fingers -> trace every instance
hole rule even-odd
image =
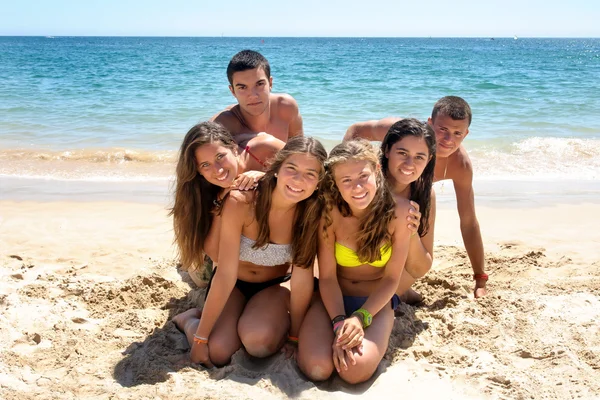
[[[252,177],[244,175],[242,175],[239,177],[233,182],[232,187],[241,190],[250,190],[256,187],[257,183],[257,181],[256,177]]]
[[[348,363],[347,363],[345,355],[346,353],[344,350],[338,349],[338,353],[339,363],[341,369],[346,370],[348,369]]]
[[[356,360],[352,349],[347,349],[349,350],[345,350],[345,356],[347,356],[349,361],[351,365],[356,365]]]
[[[420,208],[419,204],[418,203],[414,201],[410,201],[411,206],[418,212],[419,212]]]
[[[333,348],[333,352],[332,354],[334,366],[337,372],[339,373],[340,371],[340,365],[336,347],[338,347],[334,344]]]
[[[360,333],[356,335],[355,335],[347,345],[343,346],[344,349],[352,349],[357,346],[361,344],[362,344],[363,337]]]

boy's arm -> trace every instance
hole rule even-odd
[[[484,265],[484,251],[481,233],[475,210],[474,193],[472,184],[473,178],[473,172],[471,162],[467,160],[463,163],[459,177],[453,179],[457,202],[457,206],[460,219],[460,227],[465,247],[471,263],[474,274],[485,274]],[[476,298],[481,297],[487,294],[486,285],[486,279],[477,279],[475,285],[474,294]]]
[[[373,120],[355,123],[349,127],[344,136],[343,141],[353,140],[358,138],[362,138],[371,141],[382,141],[390,128],[394,123],[400,120],[400,118],[394,117],[389,117],[379,120]]]

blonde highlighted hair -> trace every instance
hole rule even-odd
[[[357,236],[357,255],[360,261],[366,263],[371,263],[381,259],[381,246],[391,245],[391,236],[389,228],[390,223],[395,217],[395,203],[379,165],[379,158],[378,151],[367,141],[363,139],[343,142],[332,149],[325,164],[325,176],[323,192],[325,203],[324,225],[323,234],[327,238],[326,229],[333,223],[332,216],[332,211],[335,206],[343,217],[350,217],[352,213],[349,205],[343,198],[335,182],[335,167],[343,163],[360,160],[369,162],[376,176],[376,192],[374,197],[360,221]]]

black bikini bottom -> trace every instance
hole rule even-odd
[[[245,297],[247,301],[259,292],[267,288],[287,281],[291,279],[291,274],[286,274],[286,275],[279,277],[273,279],[265,282],[249,282],[237,279],[235,285]],[[205,300],[210,290],[213,278],[216,272],[217,268],[215,267],[209,281],[205,297]]]

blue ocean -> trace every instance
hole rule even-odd
[[[270,61],[275,91],[288,93],[298,100],[306,134],[320,138],[329,149],[340,140],[348,126],[355,122],[389,116],[427,118],[436,100],[447,95],[458,95],[469,101],[475,115],[465,144],[474,163],[476,180],[548,181],[600,181],[600,39],[466,38],[242,38],[219,37],[183,38],[135,37],[0,37],[0,177],[5,184],[12,179],[105,182],[165,181],[172,178],[177,151],[184,135],[193,124],[207,119],[235,101],[229,92],[225,70],[230,57],[246,47],[261,52]]]

